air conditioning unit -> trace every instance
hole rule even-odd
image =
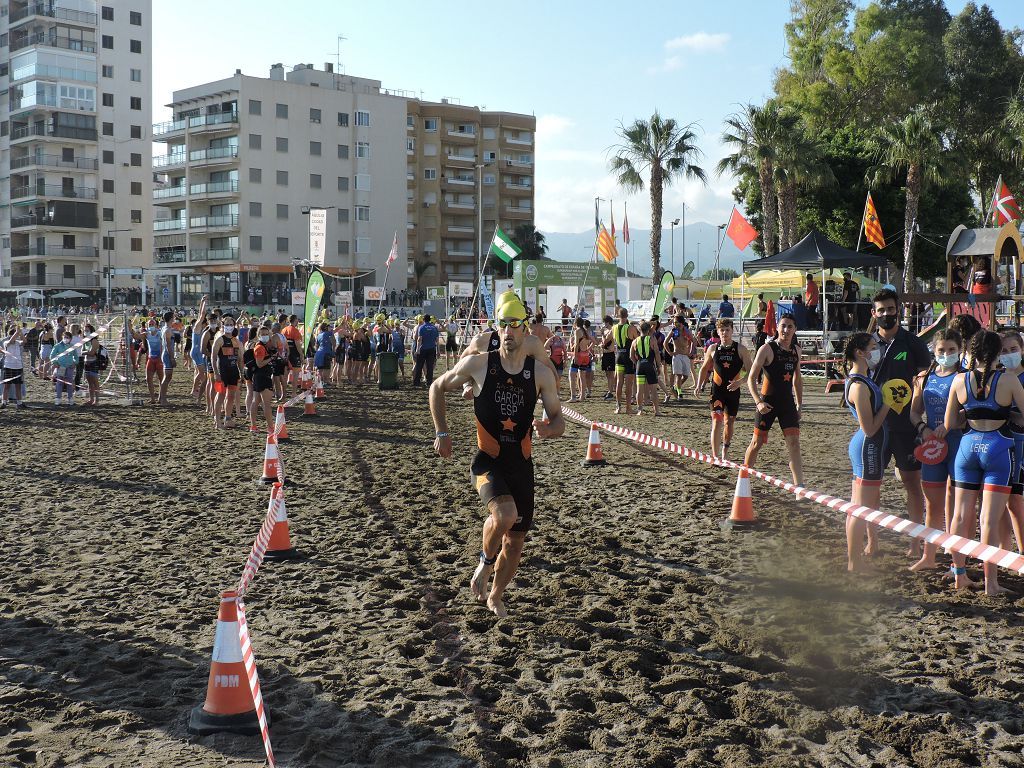
[[[427,202],[423,202],[422,205],[423,208],[428,208],[430,204]]]

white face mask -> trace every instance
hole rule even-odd
[[[960,361],[959,355],[956,353],[952,353],[948,354],[936,354],[935,357],[937,363],[944,368],[952,368],[957,366]]]
[[[881,359],[882,353],[877,347],[869,352],[866,358],[868,367],[873,369],[877,366]]]
[[[225,325],[223,329],[225,334],[229,334],[233,332],[234,330],[234,325]]]
[[[1009,370],[1015,369],[1020,366],[1022,358],[1022,352],[1016,352],[1012,353],[1000,354],[999,360],[1003,367]]]
[[[269,342],[270,338],[270,336],[266,335],[261,335],[259,338],[260,342],[264,343],[265,344]]]

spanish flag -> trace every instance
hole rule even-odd
[[[868,192],[865,207],[863,225],[866,240],[876,245],[879,249],[883,249],[886,245],[884,236],[870,192]]]
[[[618,254],[614,241],[602,222],[599,226],[599,231],[597,239],[597,249],[599,254],[608,262],[614,262],[617,258]]]

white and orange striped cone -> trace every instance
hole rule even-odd
[[[589,436],[587,449],[585,459],[581,461],[581,466],[605,466],[607,463],[603,455],[599,429],[596,423],[593,423]]]
[[[322,379],[318,370],[314,375],[315,387],[315,392],[314,397],[315,401],[320,402],[326,400],[326,397]]]
[[[304,405],[304,409],[301,415],[303,418],[318,417],[314,400],[313,392],[307,389],[305,393]]]
[[[754,511],[748,469],[741,467],[738,474],[730,516],[720,524],[725,529],[747,529],[758,527],[762,525]]]
[[[283,468],[278,449],[276,437],[272,434],[268,434],[265,451],[262,474],[260,482],[264,484],[276,483],[283,472]]]
[[[278,405],[275,420],[275,434],[277,442],[287,442],[291,440],[289,436],[287,427],[285,409],[283,405]]]
[[[280,561],[298,558],[298,553],[291,544],[289,522],[286,508],[283,488],[280,483],[275,483],[272,488],[270,504],[273,508],[277,502],[275,513],[275,524],[264,557],[267,561]]]
[[[261,728],[244,664],[239,634],[236,590],[222,592],[220,603],[205,703],[192,709],[187,728],[192,734],[206,735],[224,731],[248,735],[260,735]]]

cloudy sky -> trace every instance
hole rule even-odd
[[[616,127],[654,112],[696,126],[710,185],[687,182],[666,191],[664,222],[676,217],[685,202],[687,222],[725,223],[731,206],[732,178],[715,178],[713,168],[724,153],[719,142],[723,119],[748,102],[760,102],[770,94],[773,71],[786,63],[783,27],[789,17],[789,0],[735,0],[730,4],[703,0],[635,0],[628,2],[526,0],[495,2],[391,0],[387,2],[227,0],[217,3],[196,0],[154,1],[154,121],[168,120],[172,90],[230,76],[236,69],[265,78],[272,62],[322,64],[336,59],[341,34],[341,63],[348,74],[382,80],[384,87],[413,90],[429,101],[452,96],[464,104],[537,115],[538,125],[536,153],[537,227],[548,232],[581,232],[593,226],[594,196],[614,200],[618,226],[625,196],[607,171],[609,152],[616,142]],[[989,3],[1004,26],[1024,26],[1024,1],[996,0]],[[650,228],[649,204],[645,193],[628,197],[631,226]],[[952,14],[963,8],[964,0],[946,0]]]

